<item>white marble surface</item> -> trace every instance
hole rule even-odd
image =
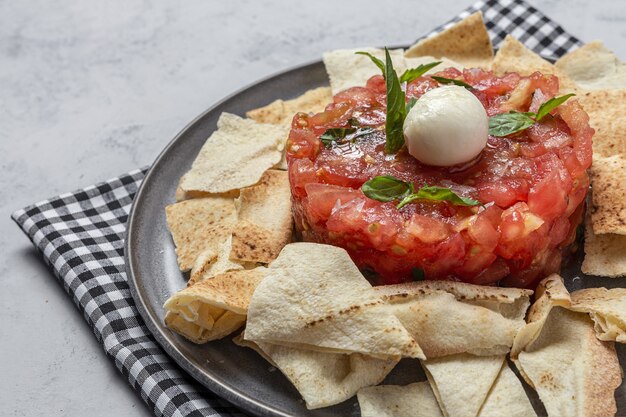
[[[282,69],[318,58],[324,50],[340,47],[407,43],[467,7],[472,0],[388,1],[383,8],[376,2],[322,0],[305,2],[267,1],[169,1],[118,0],[105,2],[29,0],[23,1],[0,0],[0,285],[0,304],[4,310],[0,323],[0,416],[85,416],[152,415],[107,359],[81,316],[10,218],[11,211],[38,200],[102,180],[150,163],[178,130],[212,103],[248,83]],[[626,2],[618,0],[584,1],[531,0],[530,2],[583,40],[601,39],[626,60]]]

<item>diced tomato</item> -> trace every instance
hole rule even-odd
[[[385,154],[386,85],[383,76],[377,75],[368,80],[366,86],[349,88],[337,94],[324,111],[315,115],[295,114],[287,145],[287,155],[296,229],[302,239],[341,246],[346,249],[359,267],[375,272],[381,279],[375,283],[386,284],[411,280],[416,269],[423,271],[427,279],[449,279],[484,284],[502,283],[526,287],[560,267],[561,251],[573,241],[589,184],[587,170],[591,163],[591,139],[594,132],[589,126],[587,116],[575,100],[569,100],[530,128],[507,137],[489,137],[487,145],[476,159],[463,166],[435,167],[421,164],[404,149],[393,155]],[[436,75],[463,81],[471,85],[473,94],[480,100],[489,116],[512,110],[536,112],[542,103],[558,94],[558,78],[537,72],[525,78],[514,72],[497,77],[493,72],[476,69],[458,70],[448,67]],[[380,175],[390,175],[412,184],[417,189],[426,185],[449,187],[482,203],[481,207],[463,207],[451,203],[419,200],[398,210],[395,202],[381,202],[367,198],[360,189],[367,180]],[[355,124],[360,128],[375,129],[351,140],[324,145],[319,138],[329,128],[352,128]],[[441,85],[428,74],[406,84],[406,99],[416,98]]]

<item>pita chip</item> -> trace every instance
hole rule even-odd
[[[407,50],[405,54],[406,58],[421,56],[432,56],[436,58],[446,57],[459,63],[465,67],[487,67],[493,58],[493,48],[487,30],[480,12],[476,12],[445,30],[431,37],[423,39],[418,42]]]
[[[328,245],[301,242],[286,245],[276,260],[271,264],[266,277],[255,291],[250,303],[244,339],[256,342],[264,342],[325,352],[344,353],[359,353],[383,359],[404,357],[424,358],[422,351],[397,318],[386,310],[383,300],[365,279],[344,249]]]
[[[582,272],[589,275],[609,277],[617,277],[626,276],[626,235],[606,234],[596,235],[593,231],[591,220],[588,214],[585,227],[585,239],[584,246],[585,256],[581,268]]]
[[[279,125],[263,124],[228,113],[222,113],[217,124],[218,129],[208,138],[192,165],[191,170],[182,177],[179,186],[183,192],[197,192],[224,193],[253,185],[259,181],[263,173],[281,160],[282,150],[288,134],[288,127]]]
[[[166,326],[180,334],[194,343],[206,343],[207,341],[220,339],[236,330],[244,324],[250,298],[255,288],[263,278],[265,273],[265,268],[258,268],[251,270],[231,271],[206,280],[184,289],[176,293],[165,302],[164,307],[166,312],[165,321]]]
[[[259,123],[280,124],[290,125],[294,115],[300,112],[309,114],[312,113],[318,113],[324,111],[326,105],[332,102],[332,96],[330,87],[321,87],[307,91],[300,96],[290,100],[277,100],[263,107],[246,112],[247,117],[254,120]]]
[[[584,110],[588,113],[590,126],[596,131],[593,137],[593,146],[594,160],[599,156],[610,157],[619,154],[626,158],[626,120],[623,116],[626,111],[626,90],[596,90],[577,94],[577,97]]]
[[[250,269],[255,265],[244,262],[237,262],[233,261],[229,258],[232,247],[232,236],[228,236],[226,240],[218,244],[217,249],[209,248],[200,254],[196,260],[190,274],[190,278],[188,282],[188,287],[196,283],[226,272],[235,270]]]
[[[527,346],[537,339],[546,320],[553,307],[558,306],[569,307],[571,303],[570,295],[564,285],[562,278],[557,274],[552,274],[540,282],[537,286],[535,296],[536,300],[530,308],[528,312],[527,323],[519,331],[515,337],[511,353],[511,358],[515,361],[519,352],[521,352],[525,346]]]
[[[582,88],[587,90],[610,89],[626,89],[626,65],[612,52],[604,47],[601,41],[593,41],[567,54],[559,59],[554,65]]]
[[[577,90],[577,85],[572,81],[568,77],[552,64],[534,52],[529,49],[511,35],[507,35],[500,47],[493,60],[491,69],[498,75],[502,75],[507,72],[516,72],[523,76],[527,76],[539,70],[543,75],[550,74],[554,75],[559,78],[560,92]]]
[[[478,417],[499,417],[503,416],[512,417],[536,417],[537,415],[520,381],[505,361],[478,415]]]
[[[242,189],[237,203],[239,207],[237,223],[233,229],[232,241],[231,260],[245,262],[269,263],[276,258],[284,246],[291,241],[293,221],[291,210],[291,194],[288,175],[287,171],[268,170],[263,175],[258,184]]]
[[[174,241],[180,271],[187,271],[192,268],[197,257],[207,249],[215,250],[218,244],[223,241],[229,236],[236,221],[236,207],[232,198],[222,197],[209,197],[188,200],[169,205],[165,208],[166,220]]]
[[[440,409],[436,399],[428,382],[419,382],[404,386],[388,385],[373,386],[364,388],[358,391],[357,395],[362,417],[444,417]]]
[[[447,417],[476,417],[485,401],[502,367],[505,357],[504,355],[486,356],[476,356],[464,353],[434,359],[424,360],[422,364],[433,391],[443,413]]]
[[[384,50],[376,48],[366,47],[364,48],[337,50],[327,52],[323,54],[323,61],[327,71],[333,96],[341,91],[354,86],[365,86],[368,79],[375,75],[381,74],[381,71],[367,56],[356,54],[356,52],[367,52],[380,59],[384,62],[385,58]],[[399,74],[405,69],[403,51],[399,49],[389,51],[394,67]]]
[[[395,366],[400,359],[378,359],[357,353],[349,354],[327,353],[277,345],[262,342],[256,343],[237,338],[234,343],[252,348],[260,354],[283,373],[302,395],[308,409],[315,409],[338,404],[354,396],[359,389],[380,383]]]
[[[600,288],[589,288],[576,291],[571,294],[571,309],[575,311],[588,313],[593,321],[597,337],[601,340],[608,341],[615,341],[621,343],[626,343],[626,288],[619,288],[607,289],[602,287]]]
[[[621,370],[613,344],[598,340],[593,329],[593,323],[587,314],[573,312],[561,307],[554,307],[550,313],[538,338],[519,353],[516,364],[525,378],[537,391],[549,415],[561,415],[587,417],[602,417],[615,415],[616,409],[614,391],[622,382]]]
[[[516,338],[511,357],[524,378],[538,393],[549,415],[583,416],[587,417],[615,415],[616,410],[614,391],[621,383],[621,371],[613,343],[598,340],[593,329],[593,323],[587,314],[570,311],[572,301],[560,278],[555,274],[541,281],[537,293],[539,297],[530,309],[527,325],[521,330]]]
[[[626,194],[626,154],[624,155],[614,155],[610,157],[595,156],[591,170],[592,194],[591,217],[593,231],[596,235],[600,234],[611,233],[626,235]],[[626,247],[622,249],[626,252]]]
[[[428,359],[467,352],[477,355],[491,355],[504,354],[510,350],[516,334],[524,325],[524,316],[530,302],[529,297],[532,291],[512,288],[491,287],[446,281],[420,281],[404,284],[376,287],[376,291],[383,297],[390,312],[397,316],[408,331],[419,344]]]

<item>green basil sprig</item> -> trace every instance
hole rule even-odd
[[[403,74],[401,75],[399,79],[401,83],[405,82],[409,83],[422,76],[431,69],[437,66],[443,62],[441,61],[432,62],[427,64],[421,64],[415,68],[405,70]]]
[[[331,128],[326,130],[320,137],[320,139],[326,148],[331,148],[332,146],[354,141],[359,137],[370,134],[376,131],[376,129],[369,127],[352,127],[348,128]]]
[[[400,200],[396,207],[399,209],[417,200],[440,201],[448,201],[455,205],[464,206],[473,206],[482,205],[479,201],[469,198],[460,196],[448,188],[436,186],[425,186],[421,188],[416,192],[412,183],[408,183],[389,175],[375,177],[364,183],[361,189],[368,198],[383,202],[395,201]]]
[[[385,132],[386,136],[385,152],[388,154],[396,153],[401,149],[405,142],[403,130],[403,126],[406,115],[406,104],[405,93],[402,89],[401,84],[393,67],[393,64],[388,50],[385,47],[385,75],[387,99]]]
[[[441,84],[451,84],[463,87],[467,89],[472,89],[474,88],[470,85],[460,80],[443,77],[437,76],[431,76],[431,78]]]
[[[442,63],[442,61],[437,61],[426,64],[420,64],[418,67],[405,70],[399,78],[400,83],[411,82],[420,77],[433,68]],[[363,55],[369,57],[376,66],[382,71],[383,75],[386,77],[386,73],[385,69],[386,67],[384,62],[370,53],[362,51],[358,51],[360,52],[355,52],[355,54]]]
[[[541,105],[536,113],[530,112],[519,112],[513,111],[496,115],[489,118],[489,133],[491,136],[502,137],[517,133],[526,129],[538,122],[546,116],[553,110],[575,94],[569,94],[552,98]]]
[[[403,129],[404,121],[408,112],[415,103],[412,99],[407,105],[405,93],[402,88],[402,83],[406,82],[410,82],[421,76],[431,69],[440,64],[442,62],[435,62],[421,65],[416,68],[406,70],[399,78],[393,67],[393,63],[387,48],[385,48],[385,62],[367,52],[357,52],[355,53],[369,57],[376,66],[382,71],[386,86],[387,101],[385,131],[386,135],[385,153],[390,154],[395,153],[399,151],[405,143]]]

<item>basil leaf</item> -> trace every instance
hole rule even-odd
[[[345,138],[348,134],[356,132],[357,128],[330,128],[325,131],[319,138],[326,147],[330,147],[333,143],[340,139]]]
[[[386,137],[385,152],[389,154],[397,152],[404,144],[403,122],[406,116],[406,111],[405,94],[401,87],[400,82],[394,69],[393,64],[388,49],[385,47],[385,58],[386,56],[385,69],[386,90],[387,98],[386,121],[385,129]]]
[[[451,189],[445,187],[431,186],[424,186],[415,193],[405,196],[397,206],[398,210],[399,209],[412,202],[418,200],[441,201],[448,201],[455,205],[464,206],[471,206],[482,205],[479,201],[469,198],[460,196],[452,191]]]
[[[407,83],[411,82],[420,77],[433,68],[442,63],[441,61],[436,61],[438,62],[434,62],[427,64],[421,64],[415,68],[405,70],[403,74],[399,77],[400,83],[407,82]]]
[[[406,114],[408,114],[413,107],[417,102],[418,101],[416,98],[412,97],[409,101],[406,106]]]
[[[411,274],[413,281],[421,281],[425,279],[425,274],[423,269],[422,268],[414,267],[411,270]]]
[[[467,89],[472,89],[474,88],[470,85],[460,80],[436,76],[430,76],[440,84],[451,84],[459,86],[464,87]]]
[[[362,55],[369,57],[372,61],[383,73],[384,76],[385,72],[385,65],[382,60],[374,56],[370,53],[362,51],[358,51],[360,52],[355,52],[355,54]]]
[[[503,137],[526,129],[534,124],[535,122],[531,116],[534,116],[534,113],[523,113],[511,111],[507,113],[498,114],[489,118],[489,135],[499,137]]]
[[[349,128],[331,128],[326,130],[320,137],[320,139],[326,148],[330,148],[334,144],[339,144],[344,143],[348,141],[353,141],[359,137],[367,135],[376,131],[376,129],[370,127],[358,128],[353,127]]]
[[[364,183],[361,188],[362,192],[369,198],[383,202],[387,202],[400,199],[412,191],[412,185],[389,175],[377,176]]]
[[[566,95],[558,97],[554,97],[547,101],[542,104],[539,108],[536,114],[535,120],[538,122],[547,115],[554,109],[563,103],[568,99],[576,94],[571,93]]]

